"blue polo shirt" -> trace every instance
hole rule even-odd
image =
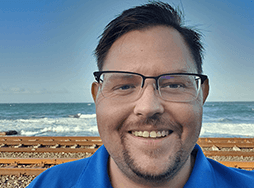
[[[107,171],[107,166],[109,155],[103,144],[91,157],[75,161],[57,165],[49,169],[42,173],[34,179],[28,187],[29,188],[112,188],[109,177]],[[254,171],[248,171],[232,168],[227,167],[213,160],[206,158],[201,149],[197,144],[194,149],[197,151],[195,163],[192,173],[184,188],[254,188]]]

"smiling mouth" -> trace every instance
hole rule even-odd
[[[170,130],[164,130],[162,131],[150,131],[152,132],[146,131],[129,131],[129,134],[130,132],[133,136],[137,137],[150,138],[161,138],[165,137],[169,135],[174,131]]]

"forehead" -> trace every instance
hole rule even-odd
[[[146,75],[156,75],[165,73],[182,72],[192,72],[196,73],[197,71],[194,61],[188,48],[182,37],[178,31],[174,29],[168,27],[162,26],[156,26],[148,29],[131,31],[125,34],[115,41],[111,47],[104,61],[103,70],[107,70],[128,71],[137,72]]]

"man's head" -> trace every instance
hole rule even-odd
[[[202,122],[202,108],[208,94],[208,80],[202,79],[205,83],[201,84],[201,78],[197,75],[202,72],[201,63],[201,47],[198,34],[191,30],[180,26],[180,18],[175,10],[168,5],[161,3],[153,3],[125,11],[108,25],[96,49],[99,70],[108,71],[135,72],[131,73],[103,74],[92,86],[92,93],[96,106],[97,122],[100,135],[103,142],[110,155],[109,172],[113,186],[116,182],[116,176],[120,181],[129,180],[136,185],[140,184],[150,186],[164,185],[174,181],[179,183],[186,182],[191,170],[191,154],[199,135]],[[144,82],[141,75],[147,77]],[[180,182],[175,179],[181,178]],[[196,75],[187,75],[191,73]]]
[[[195,62],[197,67],[198,73],[202,73],[202,52],[203,48],[200,39],[200,34],[197,32],[182,25],[183,21],[181,17],[181,13],[179,13],[169,5],[161,2],[157,2],[140,6],[126,10],[119,16],[113,20],[106,26],[104,31],[99,42],[95,51],[95,54],[97,58],[97,65],[100,71],[103,67],[104,61],[112,44],[119,38],[126,33],[135,30],[143,30],[151,27],[158,26],[167,26],[176,29],[181,35],[186,43]]]

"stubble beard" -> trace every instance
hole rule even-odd
[[[134,158],[133,159],[126,143],[127,138],[123,135],[121,135],[121,139],[123,147],[123,151],[122,152],[124,160],[125,163],[135,176],[132,175],[128,173],[126,173],[126,171],[122,169],[122,170],[128,178],[137,183],[145,185],[145,184],[156,185],[163,184],[169,181],[175,177],[181,168],[185,163],[187,160],[189,155],[188,154],[186,155],[186,151],[184,151],[182,145],[181,140],[179,143],[179,147],[180,149],[172,156],[168,156],[168,160],[166,165],[168,165],[166,169],[162,172],[158,174],[146,172],[138,165]],[[146,123],[151,123],[155,125],[159,123],[166,123],[159,118],[157,119],[156,117],[156,120],[145,120]],[[182,126],[182,125],[170,122],[174,126],[180,126],[180,130]],[[181,139],[181,130],[178,134],[179,138],[180,141]],[[187,158],[183,157],[183,156],[187,156],[185,157]]]
[[[174,178],[177,173],[183,164],[182,161],[182,150],[178,151],[174,157],[170,157],[168,160],[170,164],[165,171],[160,173],[161,174],[154,174],[146,172],[143,172],[142,170],[135,161],[130,155],[128,150],[124,150],[123,154],[125,163],[126,163],[131,170],[138,178],[134,179],[131,177],[132,180],[137,183],[148,184],[153,184],[155,185],[164,183],[169,181]]]

